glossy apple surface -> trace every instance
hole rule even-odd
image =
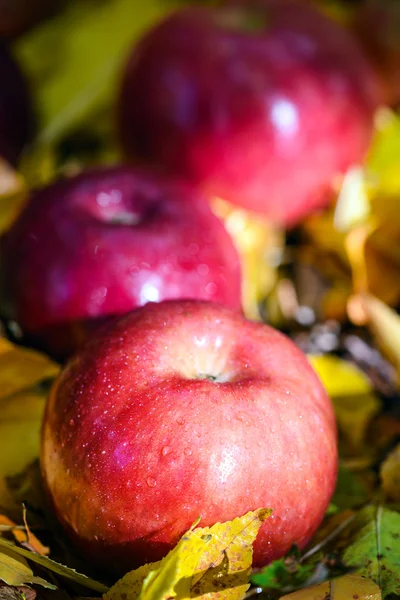
[[[369,144],[379,92],[372,70],[350,34],[312,7],[293,0],[248,0],[236,6],[184,8],[174,13],[147,34],[133,51],[126,65],[120,93],[118,118],[121,141],[127,154],[163,165],[167,170],[189,178],[204,186],[207,192],[288,225],[298,222],[302,217],[331,200],[334,179],[351,165],[362,160]]]
[[[116,167],[87,172],[70,179],[61,180],[33,194],[25,208],[2,241],[1,252],[2,292],[9,315],[29,334],[46,338],[51,350],[59,344],[56,353],[62,353],[63,340],[56,340],[71,330],[72,338],[75,328],[86,321],[90,324],[107,317],[126,312],[149,301],[158,301],[169,298],[199,298],[224,304],[239,311],[241,306],[241,285],[239,258],[231,240],[221,221],[213,215],[205,199],[187,185],[165,179],[145,171],[124,167]]]
[[[56,515],[82,554],[98,564],[122,572],[165,555],[200,515],[204,526],[233,518],[260,507],[272,507],[275,513],[264,523],[255,544],[254,564],[261,565],[282,555],[295,543],[304,546],[321,522],[335,484],[337,465],[336,428],[332,407],[324,389],[301,351],[286,336],[266,325],[246,320],[239,314],[219,305],[198,301],[152,302],[124,317],[95,338],[69,363],[51,391],[44,419],[41,459],[44,482]]]
[[[33,117],[27,85],[18,65],[4,45],[0,43],[0,157],[4,158],[14,165],[16,163],[24,146],[31,136],[33,128]]]

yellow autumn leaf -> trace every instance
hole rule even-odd
[[[365,315],[365,319],[381,349],[396,368],[399,375],[400,373],[400,317],[396,311],[374,296],[368,294],[358,295],[357,300],[361,307]]]
[[[374,392],[372,385],[364,373],[354,365],[333,355],[310,355],[308,359],[319,376],[332,400],[340,429],[342,434],[352,447],[359,448],[364,441],[367,429],[373,417],[380,412],[381,405],[380,400]]]
[[[20,347],[13,344],[4,338],[0,338],[0,401],[22,390],[27,389],[44,380],[56,376],[59,371],[59,365],[53,362],[50,358],[43,354],[30,349]]]
[[[247,318],[260,320],[261,316],[259,307],[273,287],[277,280],[277,264],[280,255],[283,251],[284,241],[284,235],[282,230],[272,224],[261,216],[234,206],[223,200],[215,198],[212,203],[212,208],[215,214],[223,220],[225,227],[232,238],[239,254],[241,260],[242,276],[242,304]]]
[[[33,572],[24,558],[7,549],[1,549],[0,554],[0,580],[9,585],[16,586],[21,586],[25,584],[32,583],[41,585],[50,589],[56,589],[56,587],[40,577],[34,576]]]
[[[380,470],[380,476],[384,492],[386,497],[395,502],[400,502],[400,443],[394,449],[386,458],[382,464]]]
[[[4,481],[5,477],[19,472],[38,456],[41,424],[46,398],[46,394],[35,389],[34,386],[44,380],[56,376],[60,367],[43,354],[27,349],[16,346],[4,338],[0,338],[0,504],[7,505],[11,502]]]
[[[25,201],[27,192],[24,180],[7,162],[0,158],[0,234],[6,231],[17,215],[21,207]]]
[[[371,580],[358,575],[350,574],[324,583],[303,589],[281,597],[281,600],[349,600],[353,598],[357,598],[357,600],[381,600],[382,596],[378,585]]]
[[[104,600],[166,600],[167,598],[188,599],[194,596],[215,600],[222,598],[232,600],[241,599],[249,586],[249,578],[252,561],[252,546],[262,523],[273,511],[265,509],[259,509],[227,523],[219,523],[211,527],[190,529],[181,539],[175,548],[161,561],[147,565],[129,573],[120,580],[103,596]]]

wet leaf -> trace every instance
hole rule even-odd
[[[177,546],[161,561],[143,567],[128,574],[115,584],[104,597],[104,600],[165,600],[172,597],[182,600],[196,596],[201,596],[210,600],[225,598],[232,600],[241,599],[248,588],[252,557],[252,545],[263,521],[272,513],[268,510],[260,509],[229,522],[205,528],[196,528],[189,531],[183,536]]]
[[[344,562],[350,566],[356,567],[358,573],[375,581],[382,591],[383,599],[390,594],[400,594],[400,514],[380,506],[368,506],[359,512],[352,525],[352,538],[343,555]]]
[[[385,496],[394,502],[400,503],[400,443],[392,450],[381,465],[380,476],[382,482],[382,486]]]
[[[22,586],[26,584],[32,583],[40,585],[49,589],[56,589],[56,587],[42,578],[34,576],[33,573],[28,564],[23,558],[17,555],[10,549],[1,548],[0,553],[0,579],[9,585],[16,586]]]
[[[5,539],[0,537],[0,553],[10,553],[17,556],[19,558],[25,558],[39,565],[44,569],[71,581],[87,589],[101,593],[105,593],[108,589],[105,585],[77,572],[73,569],[58,563],[45,556],[42,556],[35,553],[24,548],[19,547]]]
[[[367,429],[373,417],[379,413],[381,407],[381,403],[368,379],[363,372],[354,365],[333,355],[309,356],[309,360],[321,379],[328,393],[332,400],[340,429],[347,442],[355,449],[359,449],[365,439]]]
[[[349,600],[353,598],[359,600],[381,600],[381,593],[379,588],[372,580],[353,574],[349,574],[331,581],[297,591],[281,597],[281,600]]]

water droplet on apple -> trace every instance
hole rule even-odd
[[[182,417],[178,417],[176,420],[177,424],[179,425],[183,425],[184,423],[184,419]]]
[[[152,478],[153,477],[148,477],[146,480],[147,485],[152,488],[156,486],[157,484],[156,479]]]
[[[73,426],[75,425],[75,421],[74,419],[70,419],[69,424],[71,425],[69,426]]]
[[[192,455],[192,450],[188,447],[184,449],[184,453],[187,457],[188,456]]]
[[[166,446],[164,446],[161,451],[162,456],[165,456],[170,453],[170,447]]]

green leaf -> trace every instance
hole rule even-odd
[[[368,506],[359,513],[353,523],[352,531],[354,536],[344,553],[343,559],[346,564],[357,567],[358,573],[375,581],[381,589],[384,598],[391,594],[400,594],[400,514],[380,506]]]
[[[357,508],[364,504],[370,499],[367,489],[359,477],[358,477],[344,466],[340,465],[338,472],[338,477],[335,491],[331,501],[333,505],[340,509],[353,508]]]
[[[286,557],[275,561],[261,570],[261,571],[252,575],[251,580],[252,584],[259,586],[265,589],[274,589],[282,591],[289,589],[295,589],[304,585],[307,580],[310,576],[314,569],[313,565],[302,565],[299,561],[299,556],[292,550]]]
[[[88,589],[103,593],[107,591],[108,587],[86,576],[81,574],[70,568],[60,564],[44,556],[39,555],[35,553],[20,547],[0,537],[0,553],[10,552],[20,557],[24,557],[46,569],[62,577],[70,580]]]
[[[40,585],[46,588],[54,590],[56,587],[40,577],[34,576],[32,571],[24,559],[8,549],[3,549],[0,553],[0,580],[4,581],[6,584],[14,586],[22,586],[29,583],[32,583]]]
[[[46,144],[53,143],[64,133],[101,108],[114,102],[123,61],[132,43],[153,23],[176,5],[174,1],[158,0],[109,0],[101,2],[92,2],[88,0],[76,0],[68,3],[66,9],[55,18],[19,39],[14,49],[25,71],[29,77],[36,96],[36,103],[40,110],[41,126],[38,140]]]

